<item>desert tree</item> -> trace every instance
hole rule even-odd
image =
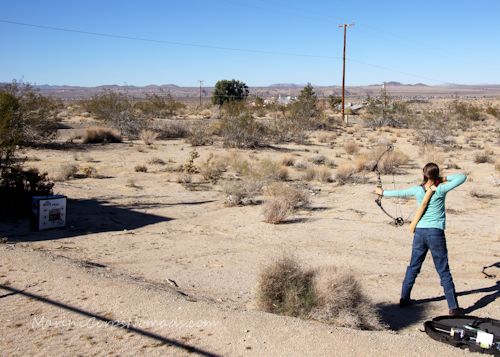
[[[215,85],[214,90],[212,94],[212,104],[221,106],[227,102],[237,101],[241,101],[245,99],[249,94],[248,86],[244,82],[237,80],[233,79],[231,80],[219,80]]]

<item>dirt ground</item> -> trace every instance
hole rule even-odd
[[[374,203],[375,173],[365,173],[364,183],[342,185],[312,181],[304,184],[311,197],[311,207],[294,213],[284,224],[273,225],[263,222],[262,205],[227,207],[221,184],[211,184],[195,174],[191,185],[178,183],[175,167],[185,162],[192,148],[183,140],[167,140],[147,146],[138,141],[101,145],[77,145],[63,150],[49,149],[26,150],[27,164],[55,176],[62,164],[73,163],[81,167],[94,166],[99,176],[95,178],[78,178],[56,183],[54,192],[68,196],[68,223],[66,228],[40,232],[30,232],[28,220],[0,223],[0,235],[8,239],[0,248],[0,356],[46,355],[149,355],[300,356],[364,355],[453,356],[467,353],[431,340],[422,331],[424,321],[447,313],[448,309],[431,258],[427,257],[413,291],[417,304],[404,310],[398,307],[401,284],[411,251],[411,237],[407,226],[395,227]],[[447,236],[450,264],[461,306],[470,314],[500,318],[499,278],[487,278],[481,272],[483,267],[500,261],[499,191],[493,180],[498,176],[494,162],[475,164],[473,157],[486,143],[498,155],[498,135],[493,125],[491,130],[475,133],[473,138],[456,137],[463,148],[439,153],[443,163],[455,163],[444,173],[465,172],[469,180],[447,196]],[[255,305],[255,291],[260,269],[284,254],[293,254],[310,267],[335,265],[352,271],[379,310],[389,329],[380,332],[360,331],[258,311]],[[288,154],[306,162],[311,156],[321,154],[338,164],[355,160],[341,146],[353,136],[363,151],[388,140],[412,159],[400,175],[383,175],[384,188],[403,188],[419,182],[421,166],[426,160],[412,140],[410,131],[403,129],[373,130],[355,126],[338,132],[334,145],[313,140],[309,145],[282,145],[256,150],[227,150],[218,145],[196,148],[200,155],[195,164],[207,158],[210,153],[222,156],[236,152],[248,160],[280,160]],[[401,202],[402,215],[407,219],[414,211],[414,201]],[[383,199],[384,207],[395,214],[398,207],[393,200]],[[290,182],[299,182],[302,172],[290,167]],[[147,172],[135,172],[136,165],[147,165]],[[147,163],[153,158],[161,158],[165,165]],[[488,271],[498,276],[498,269],[492,268]]]

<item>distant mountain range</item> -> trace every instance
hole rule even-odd
[[[180,99],[199,98],[200,92],[198,87],[184,87],[173,84],[150,85],[142,86],[109,84],[91,87],[64,85],[52,85],[45,84],[33,86],[43,94],[66,100],[76,100],[87,99],[106,90],[110,90],[125,93],[133,97],[142,98],[147,94],[158,93],[169,93],[173,96]],[[433,86],[422,83],[406,84],[395,81],[385,82],[389,95],[401,97],[419,98],[448,97],[454,95],[469,97],[500,97],[500,85],[483,84],[473,85],[448,84]],[[266,98],[281,95],[297,96],[305,84],[287,83],[276,83],[268,86],[250,87],[250,93]],[[383,83],[360,86],[346,86],[346,94],[351,98],[379,95]],[[332,94],[339,95],[341,91],[341,87],[337,85],[327,86],[312,86],[319,97],[325,97]],[[202,92],[202,98],[208,99],[213,91],[213,87],[204,86]]]

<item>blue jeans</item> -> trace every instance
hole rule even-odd
[[[445,296],[450,310],[458,308],[457,298],[453,281],[449,267],[445,235],[443,230],[435,228],[417,228],[414,236],[412,250],[411,262],[407,268],[405,278],[402,285],[402,290],[401,297],[405,299],[410,299],[411,290],[420,271],[428,250],[432,251],[431,252],[435,267],[440,277],[441,286],[443,287]]]

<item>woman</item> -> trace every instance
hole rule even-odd
[[[401,197],[414,196],[420,206],[427,190],[432,189],[434,192],[423,215],[416,226],[413,242],[411,260],[406,272],[405,278],[403,282],[400,303],[400,307],[411,305],[410,295],[412,288],[429,249],[431,252],[435,267],[439,275],[440,279],[449,308],[449,314],[453,316],[463,315],[463,309],[459,308],[453,280],[449,269],[446,242],[444,231],[446,222],[445,211],[445,199],[448,192],[465,182],[467,177],[462,174],[450,175],[444,178],[440,177],[438,164],[428,163],[423,169],[423,184],[403,190],[384,190],[377,188],[376,193],[385,197]]]

